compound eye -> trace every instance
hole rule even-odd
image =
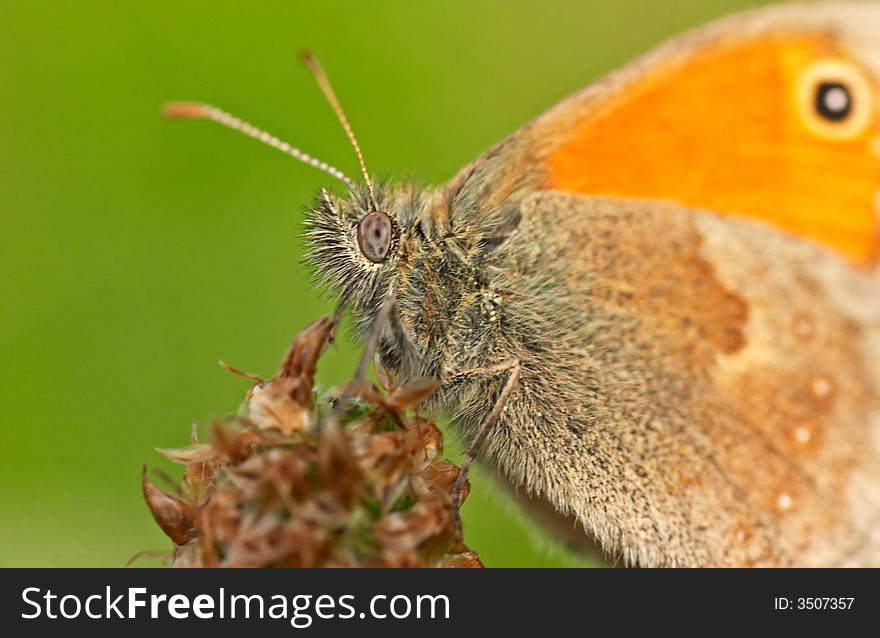
[[[357,235],[359,247],[363,255],[370,261],[374,263],[380,263],[385,260],[390,249],[392,236],[392,223],[390,217],[385,213],[376,211],[367,214],[358,222]]]
[[[870,81],[862,71],[848,61],[835,59],[827,59],[813,65],[805,70],[799,81],[798,92],[799,109],[803,120],[809,130],[825,139],[851,140],[865,133],[872,121],[874,99]]]

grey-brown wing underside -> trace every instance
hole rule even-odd
[[[874,278],[856,270],[827,251],[764,226],[661,203],[540,193],[523,199],[517,231],[490,255],[485,266],[501,299],[507,346],[523,363],[522,379],[507,411],[488,439],[487,454],[513,484],[525,486],[565,514],[574,515],[610,554],[642,565],[807,565],[880,564],[880,291]]]

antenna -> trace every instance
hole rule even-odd
[[[333,109],[349,140],[355,152],[359,162],[362,174],[374,211],[378,211],[378,207],[373,188],[360,147],[344,112],[334,92],[325,72],[316,57],[309,50],[303,50],[300,55],[301,60],[314,77],[320,88]]]
[[[352,190],[356,190],[356,186],[353,180],[334,167],[309,155],[272,135],[216,107],[207,104],[195,103],[172,103],[163,107],[161,112],[166,117],[174,119],[208,119],[260,141],[311,166],[327,173],[343,182]],[[367,181],[368,186],[372,199],[372,189]],[[363,168],[363,159],[361,163]]]

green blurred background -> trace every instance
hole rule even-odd
[[[330,178],[259,144],[208,123],[167,122],[157,117],[160,104],[175,99],[197,99],[218,104],[354,175],[357,165],[338,124],[308,74],[297,64],[298,49],[308,46],[320,56],[359,136],[371,172],[441,184],[472,158],[562,97],[670,35],[750,3],[741,0],[557,1],[356,2],[106,1],[0,0],[0,403],[3,453],[0,462],[0,566],[121,566],[138,550],[170,548],[142,502],[138,477],[144,463],[180,475],[153,450],[187,443],[191,424],[236,410],[247,384],[216,366],[219,358],[270,376],[293,335],[307,322],[332,308],[310,285],[300,259],[303,210],[321,184],[337,187]],[[489,566],[577,565],[550,546],[478,472],[464,514],[467,539]],[[346,342],[322,360],[319,377],[325,387],[352,373],[357,349]]]

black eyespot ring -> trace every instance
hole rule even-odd
[[[801,123],[812,134],[822,139],[844,141],[865,137],[870,133],[875,120],[877,110],[875,86],[871,77],[862,69],[848,60],[832,57],[820,59],[805,67],[797,80],[794,94]]]
[[[824,81],[817,84],[815,92],[815,108],[818,115],[831,122],[841,122],[847,119],[853,110],[853,100],[851,92],[848,86],[841,82]]]
[[[358,222],[357,235],[358,244],[362,254],[370,261],[374,263],[380,263],[385,260],[390,249],[392,237],[392,223],[390,217],[384,212],[375,211],[367,214]]]

